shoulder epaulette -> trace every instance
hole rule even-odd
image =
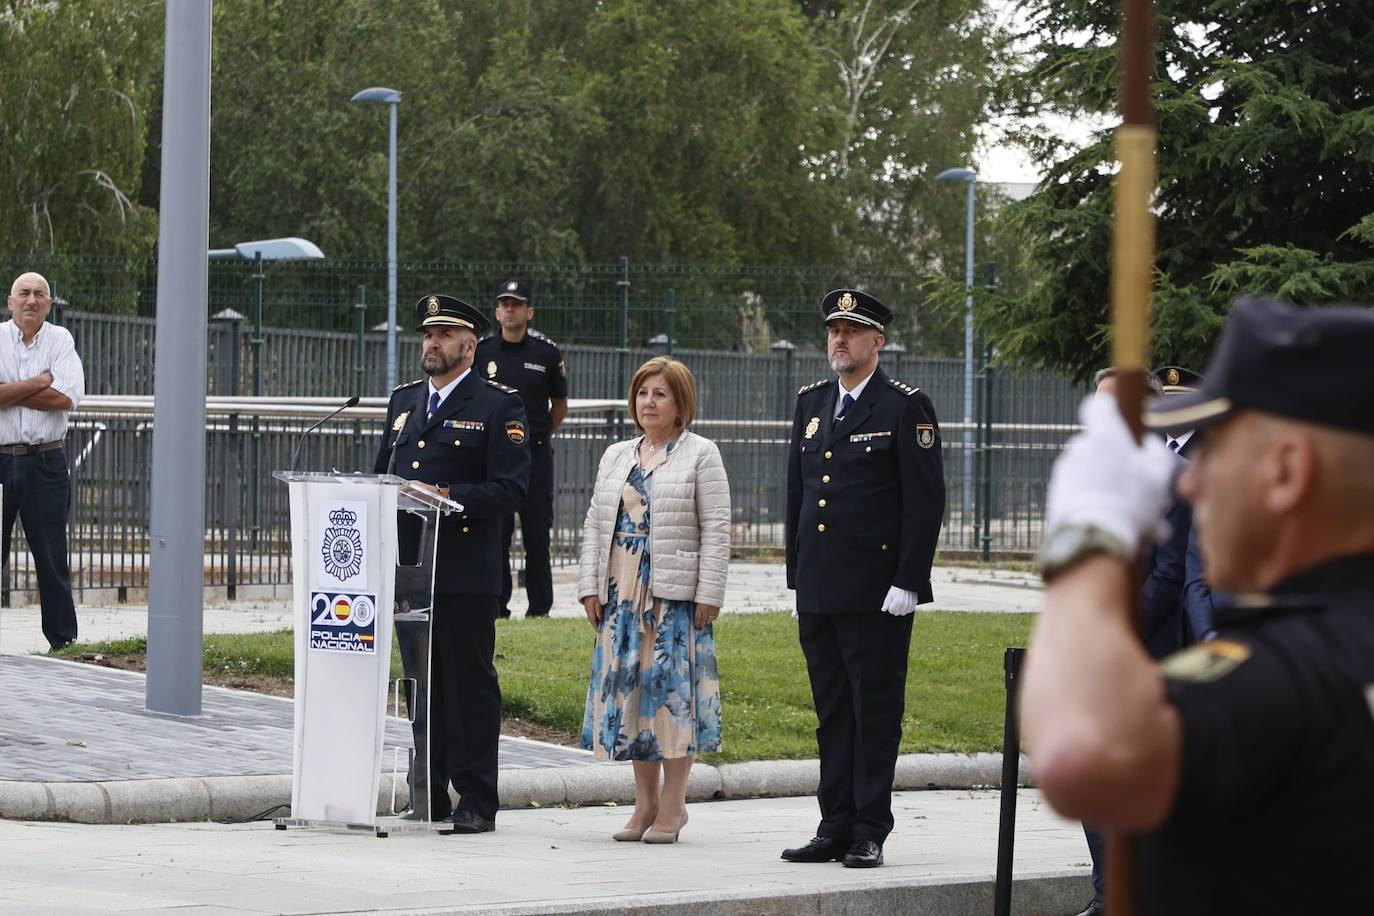
[[[417,379],[415,380],[403,383],[393,388],[393,392],[402,390],[423,383],[426,379]]]
[[[486,379],[486,384],[493,388],[503,391],[510,394],[519,394],[518,390],[515,388],[501,383],[491,379]]]
[[[538,340],[556,348],[558,347],[557,343],[542,333],[532,328],[527,329],[527,334]]]
[[[832,382],[833,378],[825,378],[800,388],[797,393],[799,395],[803,394]]]
[[[889,385],[905,394],[905,395],[910,396],[921,390],[919,387],[914,387],[895,379],[888,379]]]
[[[497,335],[495,334],[490,334],[479,339],[479,345],[495,339],[496,339]]]

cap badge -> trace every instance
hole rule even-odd
[[[510,281],[507,285],[507,290],[512,292],[517,291],[518,287],[518,283],[515,281]]]
[[[1181,378],[1178,369],[1170,368],[1167,373],[1166,378],[1169,385],[1174,386],[1179,385]]]
[[[813,438],[817,432],[819,427],[819,417],[811,417],[805,430],[804,438],[809,439]]]
[[[497,362],[493,361],[489,361],[486,368],[489,378],[495,378],[498,370]]]
[[[842,311],[849,312],[855,310],[857,303],[855,298],[851,293],[847,292],[842,295],[838,301],[838,306]]]
[[[440,311],[440,304],[436,296],[430,296],[427,301],[427,314],[430,316],[438,315]]]

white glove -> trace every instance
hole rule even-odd
[[[899,588],[894,585],[889,588],[881,610],[895,616],[902,616],[909,615],[915,612],[917,605],[917,596],[915,592]]]
[[[1172,501],[1172,482],[1177,463],[1161,439],[1148,435],[1137,445],[1113,398],[1105,396],[1088,396],[1078,411],[1084,430],[1073,437],[1055,462],[1047,494],[1044,535],[1046,542],[1061,527],[1090,524],[1115,536],[1134,554],[1143,545],[1165,540],[1170,528],[1163,518]]]

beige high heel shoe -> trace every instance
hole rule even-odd
[[[612,837],[615,841],[622,842],[639,842],[646,832],[651,828],[654,821],[654,817],[650,817],[643,827],[637,828],[627,827],[613,834]]]
[[[650,828],[643,833],[643,842],[650,844],[671,844],[677,841],[682,828],[687,824],[689,818],[685,810],[676,830],[670,832]]]

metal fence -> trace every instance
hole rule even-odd
[[[619,275],[644,288],[692,281],[716,291],[751,284],[775,304],[749,317],[749,292],[733,294],[729,306],[691,309],[679,295],[676,308],[696,315],[691,323],[661,305],[645,306],[626,325],[605,296],[566,300],[566,308],[537,304],[535,326],[547,329],[550,312],[574,335],[562,341],[573,398],[623,398],[626,379],[642,361],[669,348],[693,370],[700,386],[697,431],[719,442],[731,480],[736,552],[766,554],[782,550],[787,436],[797,388],[828,374],[814,292],[828,285],[821,269],[778,271],[595,268],[539,275],[512,265],[438,265],[430,279],[411,273],[419,289],[448,288],[482,302],[502,274],[533,276],[548,289],[609,287],[614,298]],[[881,357],[887,374],[921,387],[931,396],[941,419],[948,493],[941,551],[1027,555],[1038,546],[1044,491],[1051,463],[1071,429],[1082,388],[1060,378],[979,365],[973,423],[963,424],[963,363],[934,338],[903,347],[899,333]],[[271,265],[268,279],[275,289],[280,271],[295,278],[294,308],[318,318],[328,309],[351,310],[352,330],[266,326],[259,335],[251,318],[252,285],[242,273],[212,262],[212,303],[207,378],[211,396],[331,397],[385,395],[385,334],[364,328],[379,313],[371,297],[363,323],[345,288],[377,267],[366,264],[358,276],[301,265]],[[236,414],[211,416],[207,426],[206,583],[234,594],[240,587],[289,583],[286,488],[270,478],[271,471],[287,466],[296,441],[313,420],[308,414],[259,418],[247,407]],[[82,411],[75,414],[68,444],[74,486],[70,530],[74,587],[82,594],[98,588],[124,600],[147,586],[152,414],[150,409],[121,413]],[[152,395],[155,321],[145,313],[156,265],[85,260],[59,273],[58,291],[72,303],[56,318],[73,333],[85,365],[88,395]],[[572,561],[599,454],[626,429],[614,416],[572,415],[556,438],[555,554],[559,562]],[[369,470],[381,434],[378,420],[340,422],[316,435],[306,450],[308,467]],[[20,532],[7,564],[5,588],[33,592],[37,582]],[[717,319],[735,336],[726,349],[700,346],[711,334],[677,332]],[[400,335],[400,378],[418,377],[419,337]],[[110,314],[74,308],[99,294],[130,314]],[[894,273],[887,278],[897,290],[904,281]]]

